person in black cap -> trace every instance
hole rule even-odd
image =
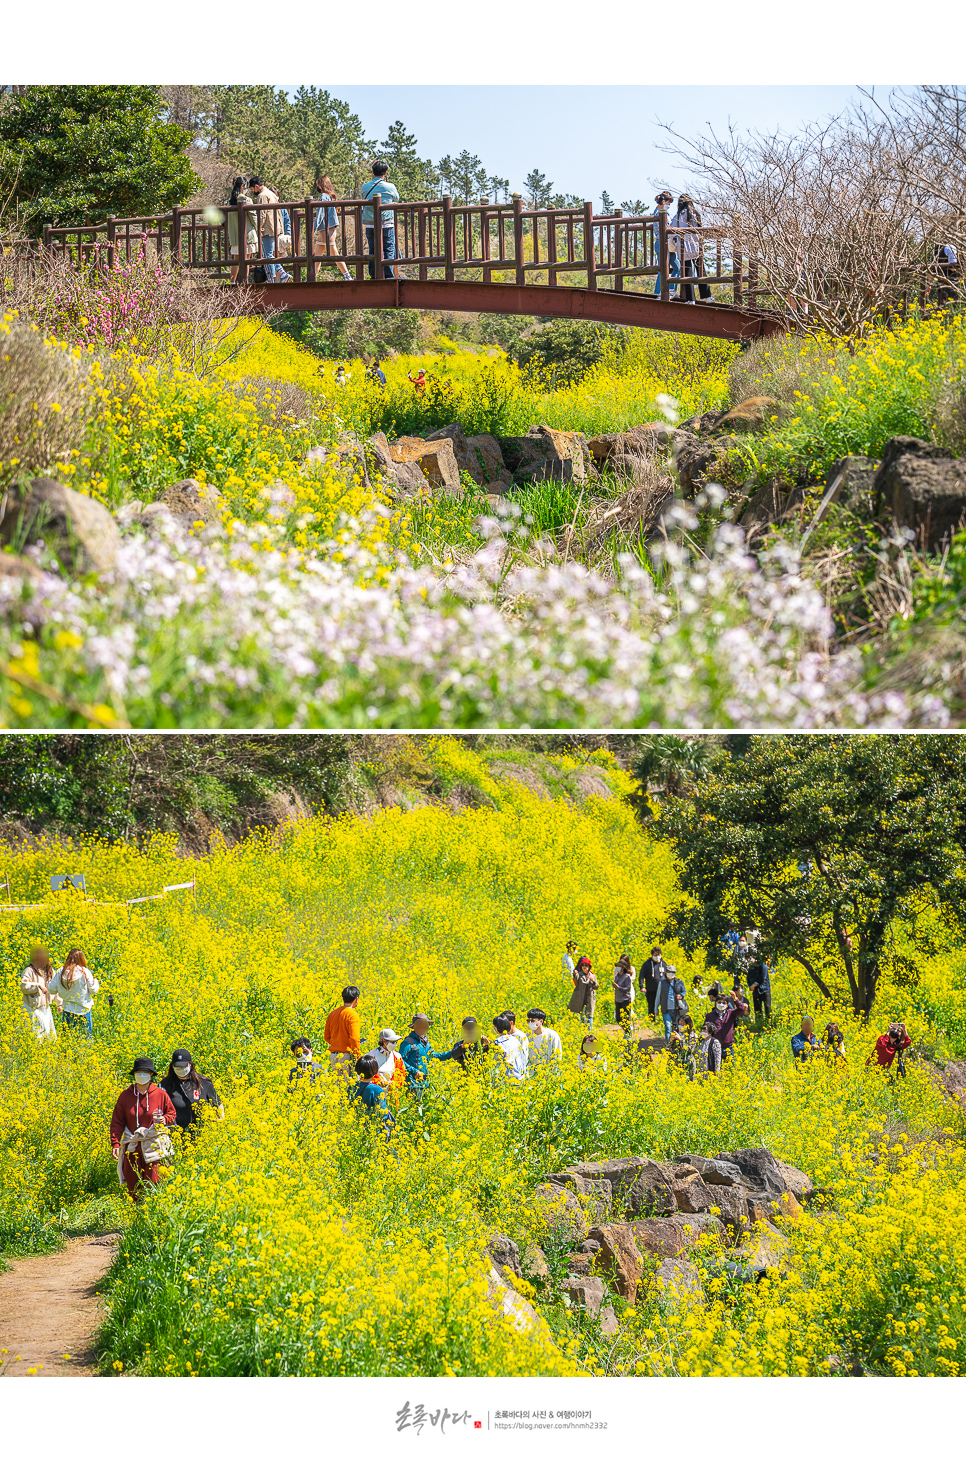
[[[224,1117],[224,1108],[220,1098],[210,1079],[200,1074],[195,1067],[191,1054],[185,1048],[178,1048],[172,1054],[167,1074],[160,1083],[161,1089],[167,1092],[175,1108],[177,1125],[184,1130],[190,1130],[200,1115],[196,1108],[202,1104],[210,1105],[220,1119]]]
[[[471,1070],[480,1070],[490,1051],[491,1043],[489,1039],[480,1035],[479,1024],[475,1017],[469,1016],[462,1021],[462,1037],[450,1051],[437,1054],[440,1061],[455,1060],[464,1072]]]
[[[162,1132],[176,1124],[176,1111],[168,1093],[153,1082],[157,1074],[152,1058],[140,1057],[134,1061],[131,1073],[133,1084],[122,1091],[115,1105],[110,1124],[110,1136],[113,1153],[118,1163],[118,1175],[133,1199],[138,1200],[158,1181],[158,1157],[154,1156]]]

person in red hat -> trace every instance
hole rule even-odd
[[[117,1161],[119,1179],[136,1202],[158,1181],[158,1164],[165,1131],[176,1124],[176,1111],[168,1093],[155,1083],[156,1069],[150,1057],[140,1057],[134,1061],[132,1069],[132,1085],[120,1093],[111,1118],[110,1131],[112,1150]]]

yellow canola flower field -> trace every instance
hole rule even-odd
[[[180,857],[171,841],[23,848],[7,864],[16,899],[43,907],[0,915],[4,1007],[0,1048],[0,1243],[13,1252],[41,1249],[75,1226],[100,1222],[126,1230],[109,1288],[102,1367],[153,1375],[848,1374],[856,1365],[885,1374],[960,1374],[966,1365],[966,1189],[959,1116],[920,1062],[895,1086],[863,1063],[874,1038],[841,1015],[850,1060],[842,1069],[794,1067],[787,1047],[804,999],[794,971],[775,975],[776,1026],[744,1037],[720,1080],[689,1083],[675,1067],[626,1059],[621,1040],[604,1033],[608,1064],[579,1068],[580,1024],[565,1008],[570,991],[560,960],[568,936],[592,957],[601,981],[598,1024],[612,1020],[610,969],[624,948],[639,965],[677,894],[669,846],[640,828],[622,797],[631,784],[605,757],[594,771],[611,796],[547,797],[499,776],[468,748],[442,738],[431,751],[438,771],[476,783],[497,806],[463,810],[440,806],[301,822],[196,860]],[[713,1245],[696,1249],[706,1299],[688,1303],[656,1289],[648,1259],[634,1304],[615,1298],[617,1337],[565,1301],[569,1240],[549,1227],[536,1190],[543,1176],[575,1161],[643,1152],[657,1158],[762,1145],[808,1172],[828,1196],[783,1227],[788,1262],[755,1286],[732,1279]],[[348,1100],[345,1078],[328,1072],[322,1030],[346,983],[359,985],[364,1051],[386,1024],[404,1033],[417,1009],[430,1014],[432,1047],[448,1051],[469,1013],[486,1029],[496,1012],[542,1005],[563,1039],[563,1065],[518,1087],[432,1060],[426,1090],[397,1099],[394,1136]],[[157,1192],[137,1210],[120,1196],[106,1128],[134,1056],[151,1055],[161,1072],[179,1044],[216,1083],[227,1117],[203,1120],[197,1141],[180,1142]],[[78,943],[100,980],[93,1043],[63,1030],[58,1042],[38,1043],[20,1010],[18,977],[36,939],[59,961]],[[550,1276],[519,1284],[540,1318],[527,1333],[501,1318],[488,1295],[486,1241],[496,1232],[544,1251]],[[324,1073],[287,1092],[291,1039],[310,1038]],[[96,904],[47,893],[49,872],[84,872]],[[195,877],[198,888],[128,911],[115,902]],[[666,937],[662,942],[688,983],[704,967]],[[913,1037],[930,1034],[919,1015]]]

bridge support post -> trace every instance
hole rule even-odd
[[[584,256],[587,273],[587,290],[597,291],[596,275],[596,263],[593,216],[593,202],[585,201],[583,208],[583,242]]]
[[[376,192],[372,197],[373,209],[373,276],[375,280],[382,280],[383,249],[382,226],[382,213],[381,196]]]
[[[522,217],[523,205],[521,198],[516,197],[513,201],[513,223],[516,278],[516,284],[521,287],[526,281],[523,256],[523,221]]]
[[[172,210],[169,232],[169,246],[172,265],[180,265],[182,250],[182,210],[175,205]]]
[[[305,220],[304,224],[306,244],[306,281],[311,284],[316,282],[316,271],[314,229],[314,207],[311,198],[305,198]],[[323,227],[327,235],[327,213],[323,212]]]
[[[669,245],[667,227],[667,209],[659,206],[658,211],[660,287],[660,297],[663,302],[668,302],[670,297],[669,270]]]
[[[455,271],[453,265],[454,252],[453,245],[453,229],[452,198],[449,194],[443,197],[443,241],[444,251],[445,281],[450,283],[455,281]]]
[[[116,244],[116,216],[110,215],[107,221],[107,266],[109,270],[113,271],[115,266]]]

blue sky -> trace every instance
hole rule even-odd
[[[764,128],[794,128],[806,119],[820,119],[841,109],[858,94],[856,87],[827,85],[747,86],[484,86],[348,85],[322,80],[315,82],[347,102],[359,114],[370,135],[380,141],[393,121],[400,118],[417,137],[421,155],[435,159],[466,149],[479,156],[491,174],[510,178],[512,188],[521,189],[524,177],[536,165],[559,190],[598,201],[603,188],[616,200],[652,197],[651,179],[665,181],[673,188],[684,185],[684,179],[658,148],[663,136],[660,122],[670,123],[688,136],[712,123],[716,130]]]

